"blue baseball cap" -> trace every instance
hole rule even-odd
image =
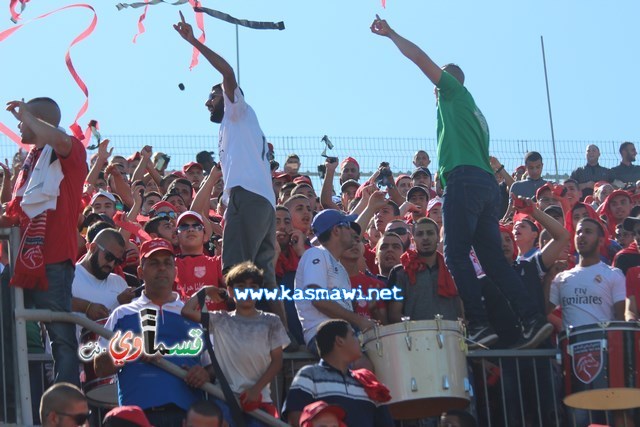
[[[361,233],[361,229],[360,225],[356,223],[357,215],[346,215],[339,210],[331,209],[325,209],[317,214],[312,221],[311,227],[316,237],[329,230],[336,225],[342,223],[347,223],[359,234]]]

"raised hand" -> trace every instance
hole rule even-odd
[[[181,35],[181,37],[191,44],[195,43],[196,39],[193,33],[192,26],[186,22],[182,12],[179,12],[181,21],[173,26],[176,31]]]
[[[373,22],[370,28],[372,33],[383,36],[387,36],[391,35],[393,31],[388,24],[386,20],[382,20],[376,13],[376,18]]]
[[[331,171],[330,170],[335,172],[338,166],[338,161],[333,162],[329,162],[328,160],[326,161],[325,162],[325,166],[327,171]]]
[[[112,147],[109,151],[109,139],[105,139],[99,143],[98,146],[98,158],[104,161],[108,160],[109,158],[112,154],[114,148]]]
[[[10,178],[11,176],[11,171],[9,167],[8,166],[8,159],[5,159],[5,163],[0,162],[0,167],[2,170],[2,175],[5,177]]]
[[[368,207],[372,208],[376,212],[387,204],[386,195],[386,193],[382,191],[375,191],[371,196],[369,199],[368,203]]]
[[[145,145],[140,152],[142,159],[146,160],[145,161],[150,159],[153,153],[152,148],[152,146],[146,145]]]
[[[26,104],[22,101],[13,100],[7,103],[6,110],[12,113],[17,120],[21,122],[23,121],[23,115],[27,110]]]

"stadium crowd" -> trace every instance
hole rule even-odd
[[[53,385],[42,397],[40,416],[43,425],[82,425],[92,418],[80,385],[86,385],[88,369],[100,377],[117,377],[118,405],[104,420],[104,425],[262,425],[218,398],[204,403],[199,387],[208,382],[226,383],[243,411],[262,410],[295,426],[388,426],[394,423],[387,405],[389,390],[372,375],[372,363],[362,352],[357,335],[377,327],[407,321],[465,319],[469,348],[554,348],[564,329],[605,321],[637,321],[640,292],[640,171],[633,142],[620,144],[620,165],[600,166],[598,146],[586,146],[586,163],[561,184],[543,180],[544,161],[537,151],[525,154],[522,165],[511,173],[489,151],[488,127],[465,86],[463,72],[457,65],[436,66],[426,54],[377,18],[371,32],[388,38],[436,84],[438,100],[439,169],[432,174],[430,152],[415,152],[412,175],[395,175],[383,158],[378,170],[365,182],[356,158],[326,158],[323,186],[315,189],[295,153],[287,156],[282,170],[227,62],[193,36],[192,27],[183,20],[174,26],[180,36],[198,49],[224,79],[213,88],[205,105],[221,128],[217,153],[206,150],[176,170],[168,155],[145,145],[136,153],[121,153],[106,139],[89,159],[82,143],[59,128],[60,110],[52,98],[9,102],[8,107],[20,124],[23,142],[34,147],[29,153],[16,153],[12,165],[2,164],[2,227],[20,226],[23,237],[11,284],[26,289],[28,306],[77,313],[116,331],[141,332],[140,312],[157,308],[158,340],[169,346],[186,340],[191,329],[203,327],[213,339],[216,363],[208,350],[191,357],[161,356],[185,368],[183,380],[149,363],[159,356],[146,356],[120,367],[106,352],[81,369],[77,351],[84,339],[74,325],[56,322],[44,324],[54,362]],[[261,301],[238,299],[238,291],[262,288],[294,291],[313,289],[388,289],[398,287],[403,299],[362,301],[342,300]],[[540,363],[541,412],[531,398],[524,408],[534,425],[551,425],[556,416],[585,420],[586,412],[575,409],[556,414],[562,392],[556,384],[560,374]],[[300,369],[291,383],[282,409],[275,406],[269,386],[282,368],[284,352],[307,351],[320,361]],[[425,425],[474,426],[478,412],[454,410]],[[525,367],[506,364],[498,374],[511,390]],[[43,329],[29,328],[30,343],[44,349]],[[517,425],[522,415],[517,405],[508,407],[509,425]],[[632,411],[613,411],[614,418],[633,426]]]

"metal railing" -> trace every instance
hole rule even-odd
[[[28,320],[50,322],[67,322],[79,325],[109,340],[115,333],[84,317],[70,313],[60,312],[55,312],[48,310],[26,309],[16,305],[15,313],[16,319],[24,321]],[[26,345],[23,352],[18,344],[18,368],[20,381],[20,400],[22,404],[21,409],[21,420],[24,425],[33,425],[30,402],[31,402],[29,373],[28,364],[29,357],[26,351]],[[156,359],[152,363],[164,370],[182,379],[186,378],[186,371],[180,367],[163,359]],[[248,414],[268,425],[278,427],[284,427],[288,425],[262,411],[256,410]],[[224,401],[225,397],[221,389],[209,382],[200,387],[209,394]],[[22,294],[22,289],[16,289],[16,295]],[[21,298],[16,298],[18,304]],[[25,334],[25,345],[26,343],[26,332]]]
[[[542,350],[486,350],[470,352],[468,356],[469,365],[473,368],[472,382],[474,393],[469,410],[479,419],[479,425],[493,427],[529,425],[550,426],[578,425],[575,418],[562,403],[561,369],[557,361],[559,353],[554,349]],[[48,321],[67,321],[81,325],[102,336],[109,338],[113,333],[86,318],[72,314],[39,310],[25,309],[22,289],[2,286],[0,294],[0,305],[3,314],[0,318],[0,373],[2,380],[0,384],[0,423],[16,423],[28,426],[33,424],[32,412],[37,403],[33,401],[30,377],[36,375],[43,391],[45,387],[44,364],[51,362],[51,355],[28,353],[25,322],[29,320]],[[284,355],[285,364],[278,379],[273,384],[275,403],[280,409],[289,385],[298,369],[305,364],[314,362],[309,353],[302,351]],[[8,240],[10,262],[7,273],[12,274],[20,241],[19,229],[15,228],[0,229],[0,240]],[[252,415],[269,425],[282,426],[287,425],[260,411],[255,411]],[[183,369],[160,359],[156,364],[177,376],[184,377]],[[204,390],[223,401],[224,396],[218,387],[208,383]],[[588,419],[593,420],[592,412],[587,412]]]

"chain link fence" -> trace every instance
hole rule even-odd
[[[431,156],[431,172],[437,171],[436,138],[360,137],[329,137],[334,146],[334,150],[327,150],[327,155],[343,158],[351,156],[359,162],[362,176],[369,176],[382,161],[389,162],[394,174],[409,173],[413,170],[412,159],[416,150],[424,150]],[[209,135],[103,135],[104,138],[109,138],[114,149],[114,154],[127,157],[139,150],[145,145],[151,145],[155,151],[161,151],[171,156],[169,170],[178,169],[183,165],[195,159],[196,153],[204,150],[214,152],[217,159],[218,144],[217,135],[213,133]],[[320,182],[316,167],[325,161],[320,155],[326,147],[321,136],[272,136],[267,138],[274,146],[276,159],[282,167],[289,153],[297,153],[301,160],[301,173],[310,175],[317,186]],[[600,165],[607,167],[616,166],[620,161],[618,150],[622,141],[590,141],[564,140],[556,142],[556,155],[559,179],[565,178],[576,168],[586,163],[585,154],[587,145],[595,143],[601,150]],[[548,140],[492,140],[491,145],[491,154],[499,159],[508,171],[514,171],[517,166],[523,164],[524,155],[529,151],[537,151],[541,153],[544,163],[544,175],[549,179],[556,178],[553,144]],[[0,160],[11,159],[16,151],[16,145],[4,135],[0,135]],[[88,150],[90,155],[96,150]],[[93,139],[90,144],[96,144]]]

